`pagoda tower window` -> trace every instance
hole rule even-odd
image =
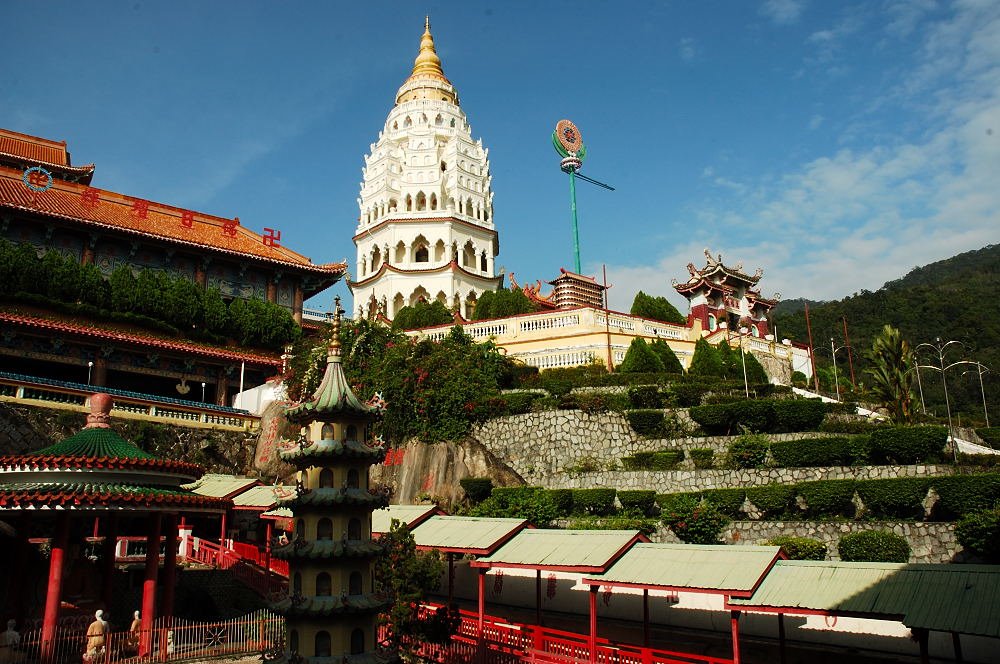
[[[349,582],[349,595],[354,596],[363,594],[363,581],[362,574],[356,570],[350,573]]]
[[[408,194],[405,199],[405,208],[407,212],[413,211],[412,210],[413,203],[412,199],[412,196]]]
[[[410,117],[408,115],[405,119],[403,127],[406,128],[412,127],[413,123]]]
[[[356,425],[348,425],[347,430],[347,439],[354,441],[358,440],[357,429]]]
[[[320,472],[319,479],[319,488],[333,488],[334,486],[333,472],[330,468],[325,468]]]
[[[296,522],[294,530],[296,534],[300,537],[304,539],[306,536],[306,525],[304,519],[300,519]]]
[[[329,632],[325,631],[326,630],[317,632],[314,642],[314,651],[315,657],[331,657],[331,638]]]
[[[292,584],[292,588],[293,594],[301,594],[302,590],[302,580],[301,573],[297,572],[293,575]]]
[[[317,540],[324,541],[332,541],[333,537],[333,524],[331,519],[324,517],[318,521],[317,528]]]
[[[388,212],[392,213],[396,212],[398,207],[398,203],[396,199],[390,199],[388,205]]]
[[[416,207],[417,211],[422,211],[426,210],[427,203],[425,194],[422,191],[417,194],[416,203]]]
[[[329,574],[325,572],[321,572],[316,577],[316,589],[315,593],[317,597],[328,597],[332,596],[332,587],[331,578]]]
[[[430,209],[433,210],[437,210],[438,208],[438,203],[437,198],[435,193],[432,193],[430,197]]]
[[[292,653],[297,653],[299,649],[299,635],[297,629],[291,629],[289,632],[289,648]]]
[[[441,171],[444,172],[447,170],[447,165],[445,161],[442,161],[441,164]]]
[[[475,267],[475,250],[470,240],[463,248],[463,265],[467,267]]]
[[[381,253],[377,246],[372,250],[372,255],[371,268],[373,272],[378,269],[381,263]]]
[[[348,471],[347,476],[347,484],[348,488],[352,488],[356,489],[359,488],[359,478],[360,476],[358,470],[353,468]]]
[[[440,262],[444,260],[445,254],[445,245],[443,240],[439,240],[434,246],[435,249],[434,254],[434,258],[435,262]]]
[[[362,629],[359,628],[352,631],[351,636],[351,655],[360,654],[364,653],[365,643],[365,635]]]
[[[480,262],[480,269],[483,273],[487,271],[487,259],[485,251],[481,253]]]
[[[443,123],[443,118],[439,113],[436,117],[434,122],[436,126],[441,126]]]
[[[450,122],[450,127],[453,128],[456,126],[456,121],[453,117]]]
[[[406,262],[406,245],[401,241],[395,246],[395,263],[400,264]]]
[[[717,329],[717,321],[715,316],[709,313],[708,318],[708,327],[711,332]]]
[[[348,540],[356,541],[361,539],[361,522],[359,518],[354,517],[350,519],[348,526]]]
[[[335,437],[335,433],[333,425],[329,423],[325,423],[321,429],[321,440],[333,440]]]

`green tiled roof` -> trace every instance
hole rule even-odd
[[[543,569],[554,569],[595,573],[605,571],[625,550],[627,546],[643,536],[640,531],[556,530],[523,530],[492,554],[473,562],[473,566],[501,567],[508,566],[528,566]]]
[[[171,489],[119,483],[67,482],[15,482],[0,484],[0,509],[25,509],[42,505],[52,507],[57,505],[69,509],[92,509],[127,504],[147,506],[185,505],[196,508],[211,508],[224,509],[227,503],[218,499],[201,496],[179,489]]]
[[[424,521],[428,516],[438,513],[439,509],[436,504],[407,505],[392,504],[385,509],[376,510],[372,514],[372,533],[384,533],[389,532],[393,518],[412,528],[413,524]]]
[[[127,441],[110,428],[91,427],[85,428],[78,433],[60,442],[32,453],[31,456],[53,456],[111,458],[124,458],[157,459],[158,457],[142,450],[132,443]]]
[[[278,558],[287,559],[326,559],[338,557],[369,557],[379,554],[383,548],[376,542],[371,541],[351,540],[345,542],[341,540],[320,540],[318,541],[308,541],[304,544],[296,548],[294,540],[287,545],[274,548],[273,555]]]
[[[344,443],[336,440],[318,440],[305,447],[295,446],[289,449],[279,450],[279,454],[283,461],[294,462],[298,460],[308,460],[343,457],[350,458],[367,458],[373,462],[377,462],[385,457],[385,446],[370,447],[362,442],[354,440],[349,440]]]
[[[313,419],[320,419],[326,416],[350,414],[372,417],[377,413],[377,409],[361,402],[350,388],[342,369],[339,352],[335,354],[331,349],[324,375],[320,384],[309,401],[290,407],[285,413],[287,418],[294,421],[301,421]]]
[[[337,488],[323,488],[321,489],[313,489],[299,496],[293,496],[280,502],[281,506],[294,508],[304,506],[324,507],[338,505],[352,505],[375,509],[379,509],[388,505],[388,495],[380,492],[372,494],[365,490],[352,488],[345,491]]]
[[[526,527],[529,522],[521,519],[454,516],[434,516],[415,527],[412,532],[417,546],[457,552],[486,554],[491,553],[502,543]]]
[[[389,601],[383,596],[372,594],[363,594],[343,597],[339,596],[323,597],[303,597],[299,604],[294,604],[289,596],[271,606],[274,610],[286,616],[328,616],[352,613],[378,611],[389,605]]]

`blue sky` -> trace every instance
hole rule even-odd
[[[764,294],[829,299],[880,286],[915,266],[1000,241],[1000,2],[766,0],[755,2],[504,2],[192,2],[4,3],[4,63],[0,72],[0,127],[68,141],[75,163],[97,163],[96,186],[223,216],[237,216],[250,228],[278,227],[286,245],[320,262],[354,258],[353,236],[363,155],[376,137],[417,52],[425,12],[430,14],[439,54],[473,127],[490,151],[501,264],[521,281],[550,278],[573,263],[567,186],[549,139],[556,121],[567,116],[579,126],[589,149],[583,173],[617,186],[616,192],[578,186],[583,272],[596,275],[607,264],[613,306],[626,309],[637,289],[677,299],[669,281],[685,277],[687,262],[701,263],[705,246],[750,270],[762,266]]]

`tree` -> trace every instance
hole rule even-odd
[[[639,290],[635,297],[630,310],[631,314],[658,321],[681,324],[685,324],[687,319],[664,297],[660,296],[652,297]]]
[[[744,357],[746,369],[747,380],[749,384],[765,384],[770,381],[765,370],[762,365],[753,353],[744,349]]]
[[[112,308],[117,311],[130,312],[136,312],[139,304],[138,285],[136,278],[128,265],[122,265],[114,270],[110,277]]]
[[[425,301],[419,301],[414,305],[401,308],[393,319],[392,328],[399,330],[405,330],[420,329],[448,323],[453,321],[453,314],[440,302],[436,300],[429,303]]]
[[[664,366],[664,371],[668,373],[682,374],[684,372],[682,364],[670,346],[662,339],[656,339],[650,344],[650,348],[660,359]]]
[[[688,370],[689,375],[724,377],[725,373],[725,369],[719,351],[713,346],[707,342],[704,338],[699,338],[696,343],[694,354]]]
[[[390,603],[389,611],[379,617],[380,623],[388,626],[387,639],[391,648],[413,656],[421,642],[446,643],[459,627],[459,615],[449,609],[430,615],[422,615],[421,610],[422,600],[430,593],[438,590],[445,566],[437,551],[425,552],[417,551],[413,535],[406,525],[394,519],[388,533],[383,534],[379,541],[384,550],[376,561],[375,591],[384,595]]]
[[[741,359],[738,352],[734,352],[727,340],[723,340],[715,347],[718,353],[723,369],[722,377],[732,379],[743,377]]]
[[[659,373],[665,370],[664,364],[655,351],[650,348],[643,339],[638,337],[633,339],[622,363],[618,366],[617,370],[622,373]]]
[[[912,421],[912,387],[914,362],[912,352],[908,343],[902,336],[899,330],[889,325],[885,325],[880,333],[874,340],[870,351],[867,356],[871,366],[864,371],[872,379],[871,392],[877,402],[885,408],[894,422],[905,423]]]
[[[501,289],[497,291],[485,291],[479,298],[476,304],[472,319],[477,321],[498,318],[503,318],[519,314],[532,313],[538,309],[532,302],[521,290]]]

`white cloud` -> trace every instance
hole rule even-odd
[[[780,25],[785,25],[792,24],[798,21],[804,7],[804,3],[799,0],[766,0],[761,6],[759,12],[774,23]]]
[[[819,128],[822,124],[824,120],[823,116],[819,114],[814,114],[810,119],[808,125],[809,130],[815,130]]]
[[[686,62],[690,62],[696,58],[697,50],[694,39],[689,37],[685,37],[678,41],[678,53],[682,60]]]
[[[863,149],[844,148],[813,160],[771,182],[762,181],[737,183],[747,190],[730,209],[720,209],[708,200],[691,213],[697,223],[685,225],[685,243],[668,249],[652,266],[609,266],[609,273],[618,287],[611,297],[615,306],[629,306],[627,301],[639,288],[654,294],[671,294],[670,278],[684,279],[688,262],[702,263],[701,250],[707,244],[731,262],[743,259],[747,270],[761,264],[767,271],[761,285],[766,293],[779,290],[787,297],[838,298],[863,289],[873,290],[907,272],[910,268],[1000,241],[1000,79],[1000,5],[966,2],[949,18],[927,27],[919,64],[890,96],[897,103],[911,97],[933,101],[923,120],[925,130],[916,140],[894,135]],[[702,175],[724,187],[715,171],[708,169]]]

